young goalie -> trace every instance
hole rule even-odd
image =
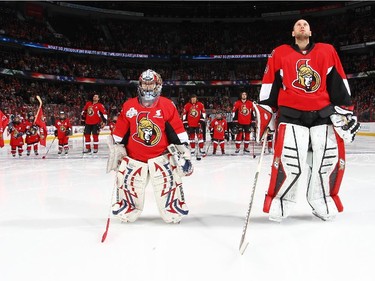
[[[117,201],[112,208],[112,213],[122,221],[127,222],[134,222],[141,214],[144,206],[145,188],[150,180],[153,187],[157,205],[162,219],[167,223],[178,223],[184,215],[188,215],[188,209],[185,203],[182,187],[181,176],[189,176],[193,171],[188,145],[188,136],[175,106],[171,100],[161,96],[162,80],[159,74],[150,69],[143,72],[139,78],[138,97],[130,99],[124,103],[113,132],[113,138],[109,142],[110,153],[107,165],[107,173],[112,170],[117,171]],[[177,155],[168,152],[169,144],[173,144]]]

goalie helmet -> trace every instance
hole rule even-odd
[[[146,70],[146,71],[142,72],[139,78],[138,92],[139,98],[140,103],[145,107],[152,107],[158,100],[160,96],[162,88],[162,80],[160,75],[156,72],[150,69]]]

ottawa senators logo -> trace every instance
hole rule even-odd
[[[31,126],[29,130],[31,136],[32,135],[33,136],[37,134],[37,128],[35,126]]]
[[[220,124],[218,124],[216,128],[217,131],[219,132],[223,132],[224,130],[223,126]]]
[[[136,141],[147,146],[154,146],[159,143],[159,142],[161,138],[161,131],[159,127],[149,119],[148,118],[148,112],[140,112],[137,116],[137,132],[131,137]]]
[[[247,109],[246,105],[241,105],[241,107],[240,111],[242,115],[247,116],[250,112],[248,108]]]
[[[89,106],[87,110],[87,114],[90,116],[93,116],[94,114],[94,110],[92,106]]]
[[[192,107],[189,113],[189,115],[193,117],[197,117],[198,116],[198,112],[195,107]]]
[[[308,64],[309,60],[307,59],[300,59],[302,60],[298,60],[296,65],[297,79],[293,81],[292,85],[296,88],[300,89],[306,92],[306,93],[310,93],[314,92],[319,88],[321,83],[321,79],[318,73],[312,68]]]

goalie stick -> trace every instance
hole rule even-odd
[[[105,231],[102,236],[101,242],[103,243],[106,239],[108,233],[110,222],[110,220],[112,212],[113,200],[115,192],[116,190],[116,198],[118,199],[117,179],[117,175],[116,173],[114,185],[112,192],[110,203],[110,209],[109,207],[108,217],[107,219]]]
[[[239,247],[239,252],[240,250],[241,255],[243,255],[249,243],[248,240],[248,231],[247,231],[250,219],[250,215],[252,207],[255,192],[257,184],[257,182],[261,168],[262,161],[264,153],[265,145],[267,141],[266,135],[267,131],[266,132],[263,141],[263,143],[261,152],[260,157],[258,161],[257,167],[251,192],[250,200],[248,208],[245,219],[245,223],[244,225],[242,234]]]

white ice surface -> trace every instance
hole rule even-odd
[[[99,156],[81,158],[82,144],[81,140],[71,140],[71,152],[69,157],[59,159],[56,155],[56,142],[45,159],[41,159],[47,149],[42,149],[39,158],[32,156],[13,159],[9,153],[9,147],[0,148],[0,281],[29,280],[47,281],[110,280],[132,280],[136,281],[162,280],[169,281],[202,280],[329,281],[342,280],[375,281],[374,259],[375,252],[375,137],[359,137],[348,147],[347,166],[340,193],[345,210],[331,222],[324,222],[314,217],[304,197],[305,190],[300,190],[298,203],[291,216],[280,224],[269,221],[267,215],[262,212],[263,199],[268,183],[272,155],[265,155],[255,195],[249,228],[250,243],[244,255],[240,255],[238,249],[258,157],[254,159],[249,156],[208,156],[199,162],[194,159],[195,171],[193,175],[184,179],[184,192],[191,213],[178,225],[166,225],[159,216],[154,201],[151,185],[147,187],[145,209],[139,220],[131,224],[121,223],[113,218],[110,225],[107,240],[101,244],[101,239],[109,212],[111,194],[113,189],[114,174],[105,174],[106,154],[105,140],[101,140]],[[232,145],[226,150],[233,151]]]

